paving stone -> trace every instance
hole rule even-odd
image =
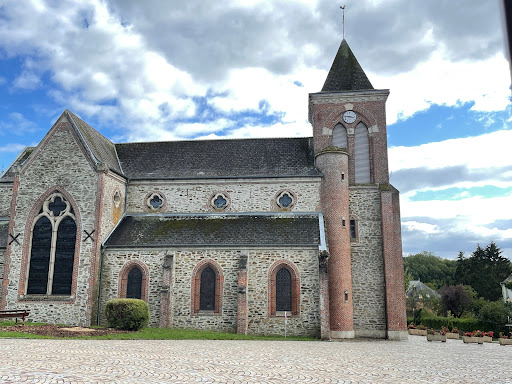
[[[117,383],[213,383],[217,384],[290,383],[494,383],[512,383],[512,348],[496,344],[468,345],[456,340],[449,340],[445,343],[428,343],[424,337],[411,336],[407,342],[363,340],[332,342],[173,340],[103,341],[95,340],[54,340],[0,339],[0,353],[2,360],[0,367],[0,383],[47,383],[64,384]]]

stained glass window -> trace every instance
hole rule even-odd
[[[292,283],[291,274],[289,270],[283,267],[277,272],[276,279],[276,311],[292,311]]]
[[[286,193],[284,193],[279,199],[279,203],[282,207],[286,208],[290,206],[293,201],[293,199]]]
[[[55,264],[53,276],[53,283],[52,294],[59,295],[71,295],[71,290],[75,250],[76,236],[76,225],[74,220],[68,216],[61,221],[58,227],[55,256]]]
[[[38,218],[33,227],[30,260],[30,265],[28,273],[27,294],[60,295],[71,295],[77,228],[73,211],[61,194],[55,194],[46,199]],[[51,243],[56,244],[53,249]]]
[[[137,266],[131,269],[128,275],[127,282],[127,289],[126,298],[130,298],[141,299],[142,297],[142,272]]]
[[[215,295],[216,275],[214,271],[211,267],[207,267],[201,272],[200,291],[200,301],[199,310],[215,310]]]
[[[222,195],[218,195],[214,201],[214,204],[217,209],[221,209],[225,207],[227,203],[227,201]]]
[[[27,294],[46,294],[47,292],[49,265],[51,249],[52,229],[52,225],[50,221],[47,217],[43,216],[36,222],[33,229],[31,254]]]
[[[150,201],[151,206],[155,209],[159,208],[163,203],[162,199],[157,195],[155,195]]]

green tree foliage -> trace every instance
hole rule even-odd
[[[507,317],[510,313],[506,305],[503,301],[496,301],[492,302],[485,302],[480,311],[478,318],[481,321],[487,323],[492,326],[493,330],[497,332],[505,330],[505,325],[507,321]]]
[[[441,296],[441,304],[443,313],[446,317],[448,311],[450,311],[453,316],[460,318],[464,312],[469,309],[471,304],[471,300],[468,294],[462,285],[455,286],[446,286],[442,288],[440,292]]]
[[[434,289],[437,290],[444,286],[454,285],[454,278],[455,270],[457,265],[456,261],[441,258],[430,252],[423,251],[423,252],[414,255],[410,255],[404,258],[404,269],[408,271],[412,276],[414,280],[420,280]]]
[[[506,258],[501,256],[502,252],[493,241],[486,248],[482,248],[479,244],[476,249],[469,258],[465,258],[462,252],[459,253],[456,263],[455,276],[455,281],[459,284],[470,285],[476,292],[480,296],[486,300],[495,301],[500,299],[502,295],[500,283],[508,277],[512,270],[512,263]]]

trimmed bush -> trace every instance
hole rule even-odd
[[[147,325],[149,320],[149,309],[148,305],[145,301],[137,299],[114,299],[107,302],[105,308],[105,313],[109,327],[131,331],[136,331],[141,329]]]
[[[489,331],[493,330],[493,326],[491,324],[472,318],[461,318],[445,317],[438,316],[434,317],[422,317],[421,320],[422,323],[429,328],[440,329],[444,326],[450,329],[457,328],[460,332],[467,331],[471,332],[475,330]]]

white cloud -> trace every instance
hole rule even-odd
[[[11,143],[3,146],[0,146],[0,152],[8,152],[17,153],[24,149],[26,146],[22,144]]]
[[[436,225],[425,223],[414,221],[404,221],[406,222],[402,222],[402,227],[405,228],[410,231],[420,231],[431,234],[434,233],[439,233],[439,227]]]
[[[416,112],[428,109],[433,104],[452,106],[456,106],[466,102],[475,102],[471,109],[475,111],[503,111],[510,103],[510,78],[509,65],[503,54],[497,54],[492,57],[480,60],[452,61],[443,56],[442,50],[433,53],[429,59],[420,63],[410,71],[390,76],[384,76],[377,74],[368,74],[375,88],[392,88],[387,104],[387,124],[393,124],[398,120],[402,120],[412,116]]]
[[[510,149],[512,142],[512,130],[502,130],[491,133],[473,137],[453,139],[410,147],[398,146],[389,149],[389,167],[392,172],[403,169],[408,169],[422,167],[426,167],[432,169],[462,165],[470,169],[482,169],[512,165],[512,156],[510,156]]]

